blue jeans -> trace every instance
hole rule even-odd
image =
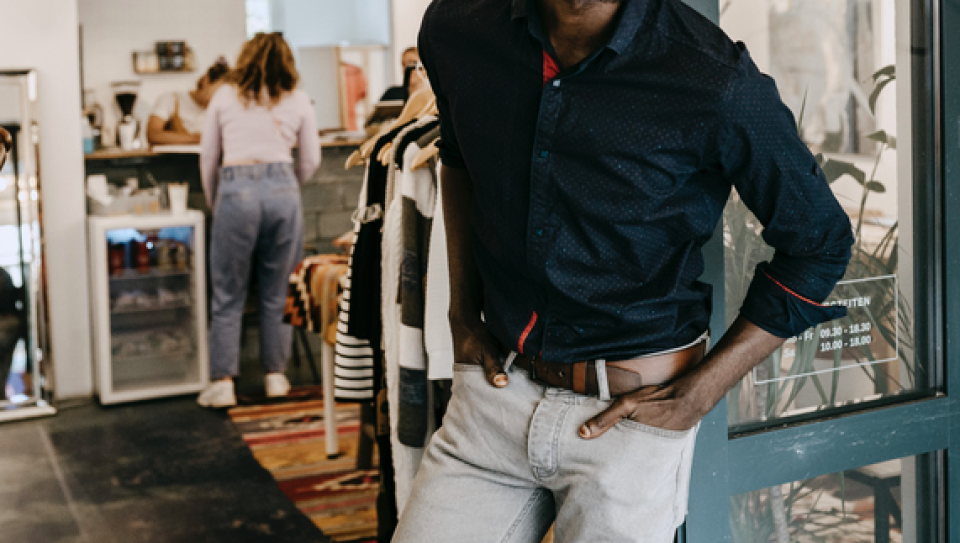
[[[696,428],[682,432],[659,429],[624,419],[594,441],[579,438],[578,427],[613,403],[531,381],[523,370],[511,366],[508,386],[500,390],[487,383],[480,365],[457,364],[454,369],[453,394],[441,427],[431,438],[392,543],[539,543],[554,520],[556,543],[673,543],[674,533],[685,517]]]
[[[282,323],[289,275],[302,258],[303,236],[303,222],[299,186],[291,163],[266,163],[246,166],[229,166],[221,169],[211,234],[210,267],[212,290],[212,319],[209,337],[211,379],[236,376],[239,372],[241,321],[248,287],[252,258],[256,256],[260,293],[260,352],[261,362],[266,372],[283,372],[290,354],[292,334],[290,326]]]

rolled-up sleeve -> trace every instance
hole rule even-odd
[[[783,104],[772,78],[762,75],[744,51],[739,75],[731,83],[724,100],[720,148],[720,161],[724,174],[736,188],[743,201],[764,226],[763,239],[776,250],[772,261],[759,264],[739,314],[774,335],[784,338],[792,337],[817,324],[846,315],[843,307],[821,305],[844,274],[851,255],[853,237],[849,218],[840,206],[816,160],[800,137],[792,112]]]
[[[428,9],[424,19],[418,39],[418,48],[422,63],[427,73],[431,87],[436,97],[440,124],[440,140],[437,145],[441,161],[445,166],[463,169],[465,165],[460,149],[453,123],[450,114],[449,103],[438,74],[433,58],[431,40],[430,10]]]

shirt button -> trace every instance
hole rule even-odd
[[[561,83],[561,81],[560,80],[556,80],[553,82],[553,86],[556,87],[560,87]]]
[[[538,236],[542,236],[543,234],[543,230],[542,228],[538,228],[536,231],[536,235]]]
[[[544,150],[539,152],[541,153],[539,154],[540,158],[547,158],[549,154],[549,152]]]

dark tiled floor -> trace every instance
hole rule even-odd
[[[55,417],[0,425],[0,543],[89,543],[320,542],[328,541],[281,493],[271,476],[259,466],[224,412],[200,409],[194,396],[106,407],[92,403],[62,410]],[[250,330],[237,390],[254,395],[262,391],[262,373],[256,360],[256,330]],[[300,369],[292,365],[288,374],[294,384],[312,381],[305,357]]]

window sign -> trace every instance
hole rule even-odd
[[[911,81],[908,4],[905,0],[726,0],[721,2],[720,25],[735,40],[742,40],[759,68],[775,79],[781,98],[794,114],[799,135],[814,154],[841,207],[847,212],[854,236],[851,261],[841,282],[825,303],[847,306],[848,316],[815,327],[790,340],[730,391],[728,417],[732,431],[770,424],[784,417],[818,412],[929,388],[925,362],[916,360],[914,351],[913,200],[913,142],[917,140],[911,86],[900,82]],[[723,225],[726,322],[736,319],[758,263],[772,259],[774,251],[762,240],[763,226],[734,192],[725,210]]]
[[[900,348],[900,328],[896,309],[899,302],[896,275],[841,281],[824,305],[841,305],[847,307],[847,316],[822,324],[786,341],[779,351],[753,370],[753,382],[758,386],[769,386],[768,399],[778,403],[789,402],[795,414],[842,400],[861,400],[881,397],[878,393],[869,391],[849,397],[835,396],[831,399],[828,394],[844,394],[833,382],[837,371],[858,371],[871,382],[882,376],[886,380],[905,378],[912,381],[910,374],[893,376],[878,370],[876,366],[897,361]],[[801,395],[800,391],[808,384],[815,393]],[[911,383],[893,383],[900,388],[912,387]],[[788,381],[796,381],[792,386],[787,386]],[[787,394],[778,394],[782,388]]]

